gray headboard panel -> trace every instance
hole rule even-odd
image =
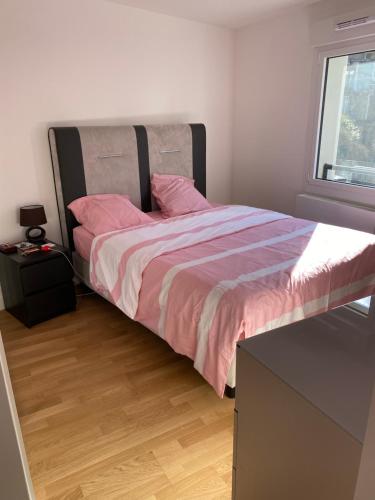
[[[204,124],[183,124],[181,125],[133,126],[54,127],[49,129],[49,139],[63,243],[74,251],[73,229],[78,223],[66,206],[75,199],[89,194],[108,193],[128,194],[134,204],[147,213],[155,207],[151,195],[150,180],[152,173],[161,173],[176,174],[194,178],[197,189],[205,196],[206,192],[206,133]]]

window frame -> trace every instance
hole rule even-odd
[[[325,87],[327,76],[327,59],[337,57],[369,51],[375,51],[375,36],[370,36],[354,41],[353,40],[317,47],[314,48],[314,59],[313,80],[310,113],[310,123],[308,127],[308,163],[306,171],[306,190],[314,193],[366,205],[375,206],[375,187],[371,187],[356,185],[324,180],[316,177],[317,169],[317,163],[321,141],[321,133],[324,108]]]

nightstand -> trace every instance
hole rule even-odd
[[[52,251],[42,252],[25,257],[17,254],[6,254],[0,253],[0,278],[3,296],[6,310],[29,327],[64,313],[75,310],[76,306],[76,300],[73,282],[73,271],[66,258],[60,253]],[[65,253],[69,258],[69,250],[56,244],[55,249]]]

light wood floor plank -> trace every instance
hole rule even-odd
[[[81,297],[77,312],[59,317],[28,330],[6,312],[0,312],[0,324],[32,477],[38,500],[124,500],[229,499],[231,495],[233,401],[218,398],[213,390],[194,369],[191,361],[174,353],[164,341],[124,316],[121,312],[98,296]]]

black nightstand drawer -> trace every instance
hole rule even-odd
[[[68,254],[68,249],[55,243],[56,251],[44,252],[39,252],[27,257],[17,254],[6,254],[0,253],[0,276],[5,306],[7,310],[28,327],[75,309],[76,305],[75,291],[73,283],[73,270],[64,255]]]
[[[72,282],[69,282],[64,284],[26,297],[25,300],[25,308],[26,316],[24,319],[28,327],[38,323],[66,312],[75,310],[76,306],[76,300],[74,286]]]
[[[73,272],[67,260],[63,257],[59,257],[44,261],[37,264],[33,264],[25,266],[20,269],[21,278],[24,294],[26,295],[40,291],[72,280],[73,276]]]

